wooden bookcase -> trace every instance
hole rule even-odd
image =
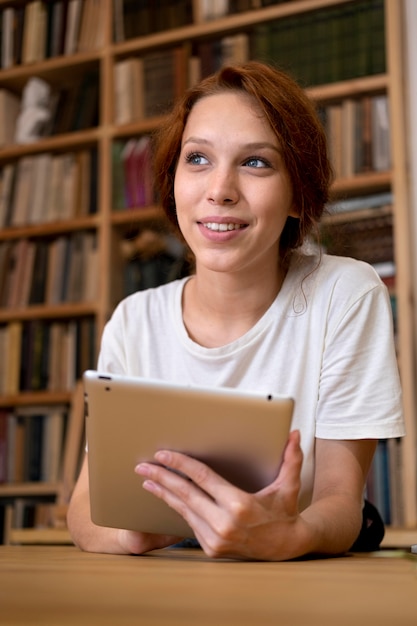
[[[0,308],[0,327],[13,321],[28,322],[36,320],[69,322],[86,319],[93,320],[95,331],[95,356],[104,325],[123,292],[120,288],[124,262],[121,250],[121,239],[144,228],[164,228],[156,202],[144,207],[115,211],[113,204],[113,150],[116,144],[151,133],[160,120],[159,112],[121,124],[115,124],[115,69],[120,62],[132,57],[139,58],[172,48],[182,49],[177,61],[190,70],[196,66],[189,59],[203,53],[208,42],[243,33],[257,33],[256,47],[250,46],[249,56],[262,56],[262,29],[289,19],[295,22],[317,11],[327,11],[354,6],[358,0],[297,0],[273,3],[252,2],[257,8],[246,8],[235,13],[206,19],[200,13],[201,1],[188,2],[191,13],[186,14],[187,1],[180,3],[185,24],[179,26],[172,22],[160,23],[157,31],[123,40],[122,1],[100,0],[97,14],[93,14],[98,0],[84,0],[83,11],[90,11],[89,26],[94,22],[99,24],[95,43],[84,39],[82,49],[44,59],[15,64],[0,70],[0,87],[20,96],[29,78],[36,76],[48,82],[55,89],[70,91],[93,71],[98,77],[98,112],[96,122],[87,128],[77,128],[40,139],[34,143],[19,145],[10,143],[0,148],[0,169],[25,157],[46,154],[59,155],[94,150],[97,157],[94,197],[95,207],[89,213],[67,219],[0,228],[0,244],[27,239],[37,242],[71,236],[77,233],[94,233],[96,244],[96,291],[93,299]],[[404,126],[402,19],[402,0],[385,0],[384,71],[306,86],[308,93],[320,106],[385,93],[389,100],[392,166],[387,170],[356,174],[336,179],[333,190],[335,200],[392,191],[393,201],[388,210],[392,215],[393,228],[398,355],[404,391],[404,404],[408,435],[401,445],[401,459],[398,471],[403,492],[402,528],[413,529],[417,527],[417,493],[415,368],[412,281],[410,263],[410,204],[408,196],[407,165],[405,161],[406,130]],[[75,380],[64,389],[17,391],[0,395],[0,409],[11,410],[24,406],[69,404]],[[58,494],[62,485],[39,483],[28,484],[0,484],[0,500],[28,492],[32,497]],[[28,2],[0,0],[0,10],[3,16],[6,8],[25,8]],[[177,70],[175,77],[175,91],[181,91],[187,84],[186,76]],[[320,67],[330,64],[332,51],[327,50]],[[264,56],[285,66],[282,59],[273,57],[269,47]],[[348,212],[342,220],[349,221],[352,216]],[[357,211],[354,220],[362,216]]]

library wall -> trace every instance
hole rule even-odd
[[[256,58],[277,63],[292,73],[317,103],[325,126],[337,177],[329,212],[323,222],[322,244],[329,253],[354,256],[373,264],[389,288],[398,335],[398,355],[406,385],[408,430],[414,432],[415,416],[413,379],[417,341],[409,322],[417,329],[417,314],[410,304],[410,292],[417,290],[417,271],[413,271],[414,288],[409,288],[409,249],[415,256],[412,267],[417,269],[417,252],[410,243],[417,240],[417,122],[412,112],[417,100],[417,70],[414,63],[408,62],[409,129],[415,218],[410,225],[402,175],[403,110],[400,79],[402,64],[396,61],[403,39],[393,32],[387,17],[398,17],[403,0],[305,0],[291,1],[247,0],[216,2],[197,0],[163,0],[157,5],[129,0],[94,0],[10,2],[0,0],[0,115],[4,115],[0,127],[0,351],[12,365],[6,368],[0,364],[0,396],[3,402],[0,425],[11,424],[10,432],[22,433],[31,416],[21,414],[21,404],[68,404],[72,388],[84,369],[95,364],[99,334],[116,303],[127,294],[180,277],[189,271],[185,250],[163,225],[151,179],[149,136],[178,93],[227,62]],[[404,448],[395,442],[389,447],[380,443],[371,490],[387,522],[409,526],[417,524],[416,498],[402,502],[401,486],[415,493],[416,469],[415,443]],[[19,118],[20,106],[35,93],[48,99],[47,122],[28,129]],[[409,58],[417,58],[417,45],[412,27],[417,23],[417,2],[405,0]],[[0,463],[0,493],[7,494],[14,468]],[[30,413],[43,416],[40,425],[49,423],[49,411]],[[17,473],[30,485],[28,468]],[[64,22],[62,6],[73,7]],[[38,455],[38,473],[47,476]],[[398,132],[399,138],[391,136],[392,121]]]

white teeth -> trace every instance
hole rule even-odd
[[[207,222],[209,223],[204,223],[204,226],[209,229],[215,231],[221,231],[221,232],[241,229],[244,225],[243,224],[227,223]]]

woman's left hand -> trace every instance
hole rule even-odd
[[[300,445],[300,436],[297,430],[290,434],[283,457],[283,461],[278,476],[271,484],[254,494],[240,490],[217,474],[206,465],[186,455],[177,452],[162,450],[154,455],[158,464],[142,463],[136,467],[135,472],[145,478],[143,487],[164,501],[184,518],[193,530],[205,553],[212,557],[230,557],[252,559],[281,560],[298,556],[293,547],[299,543],[296,539],[297,532],[303,528],[304,524],[298,513],[297,503],[300,487],[300,477],[303,456]],[[176,472],[184,474],[189,480]]]

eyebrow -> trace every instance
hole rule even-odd
[[[279,147],[269,142],[250,142],[243,145],[242,148],[247,149],[253,150],[266,149],[271,149],[275,151],[281,155],[281,151]],[[187,145],[189,143],[193,143],[205,145],[212,145],[212,142],[203,138],[195,137],[192,136],[185,140],[183,146]]]

